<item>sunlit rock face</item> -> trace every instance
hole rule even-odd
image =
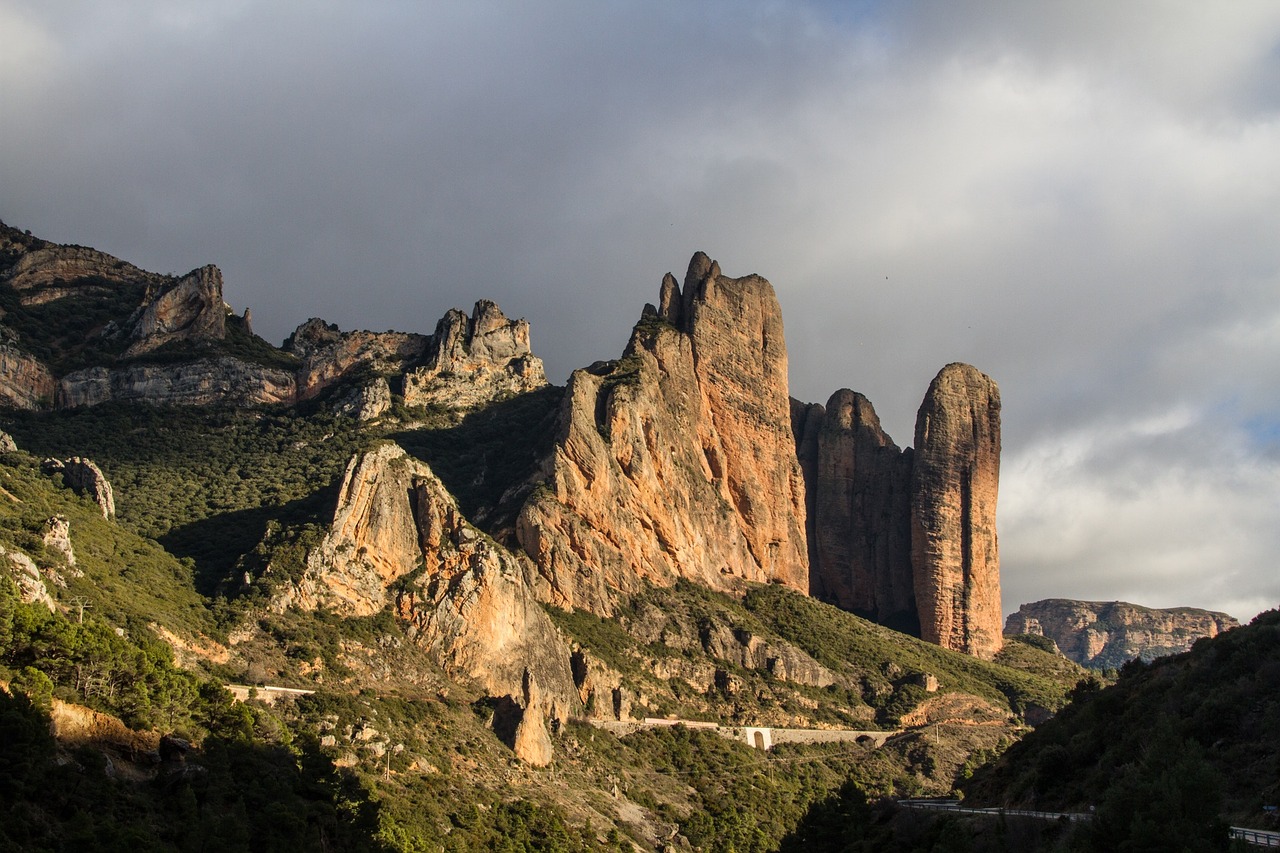
[[[969,365],[955,363],[945,366],[934,379],[918,412],[912,477],[911,554],[922,639],[989,660],[1002,647],[999,562],[996,522],[1000,450],[1000,400],[998,386],[988,377]]]
[[[779,306],[770,283],[760,277],[728,278],[701,252],[693,257],[682,288],[669,274],[662,284],[659,307],[648,306],[621,359],[576,371],[570,379],[560,418],[560,432],[545,484],[527,502],[516,524],[519,543],[537,564],[548,601],[608,614],[619,596],[639,591],[645,582],[668,585],[683,577],[720,590],[745,580],[782,583],[807,592],[808,570],[803,482],[791,434],[786,352]]]
[[[533,569],[526,559],[498,545],[466,521],[453,498],[425,463],[407,455],[399,446],[388,444],[352,458],[345,474],[330,528],[319,546],[310,551],[304,576],[279,594],[272,605],[275,610],[324,608],[346,616],[369,616],[390,605],[415,641],[429,649],[448,674],[473,679],[493,696],[524,697],[526,673],[540,685],[540,712],[564,719],[575,706],[577,694],[569,667],[569,650],[533,595],[529,580]]]
[[[1228,614],[1186,607],[1163,609],[1154,609],[1123,602],[1093,602],[1062,599],[1048,599],[1023,605],[1005,621],[1004,634],[1039,634],[1053,640],[1064,655],[1079,664],[1096,669],[1116,668],[1133,659],[1151,660],[1157,657],[1188,651],[1199,638],[1215,636],[1240,624]]]
[[[407,405],[433,405],[459,409],[473,408],[494,399],[535,390],[547,384],[542,361],[531,353],[528,321],[508,319],[493,301],[481,300],[475,304],[470,319],[462,311],[451,310],[440,320],[427,348],[425,364],[407,371],[404,377],[404,397]]]

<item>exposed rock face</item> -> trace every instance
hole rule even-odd
[[[46,409],[52,407],[57,387],[56,381],[50,370],[36,358],[14,347],[0,344],[0,405],[19,409],[32,410]]]
[[[1001,648],[1001,616],[996,516],[1000,445],[1000,397],[995,382],[969,365],[953,364],[944,367],[933,381],[917,416],[913,473],[911,520],[914,581],[922,638],[950,649],[989,659]]]
[[[57,391],[57,408],[73,408],[98,405],[109,401],[142,402],[160,405],[205,406],[224,403],[241,405],[252,404],[291,403],[295,397],[295,377],[289,372],[225,356],[170,364],[137,363],[117,368],[93,367],[73,372],[60,379]]]
[[[133,328],[132,336],[135,340],[124,355],[130,357],[149,352],[174,341],[220,341],[226,337],[226,319],[230,309],[223,301],[221,272],[216,266],[209,265],[193,271],[182,278],[148,294],[141,316]]]
[[[352,389],[347,395],[335,408],[336,413],[350,416],[361,422],[374,420],[389,411],[392,405],[392,397],[390,388],[386,379],[379,376],[370,382]]]
[[[1047,599],[1022,606],[1006,620],[1004,634],[1038,634],[1052,639],[1067,658],[1081,665],[1095,669],[1116,668],[1133,659],[1148,661],[1157,657],[1188,651],[1199,638],[1213,636],[1239,626],[1238,621],[1224,613],[1191,608],[1153,609],[1122,602],[1091,602],[1060,599]]]
[[[328,608],[347,615],[372,615],[391,602],[416,642],[432,650],[447,673],[473,678],[494,696],[523,696],[526,670],[538,682],[546,711],[563,719],[576,705],[576,694],[569,666],[569,651],[527,584],[532,568],[466,522],[454,501],[426,464],[407,456],[399,446],[386,445],[352,460],[344,478],[332,527],[322,544],[309,557],[304,579],[274,602],[274,607]]]
[[[12,437],[4,431],[0,430],[0,453],[4,453],[13,452],[18,450],[16,443]]]
[[[46,519],[42,539],[46,547],[61,554],[69,567],[76,567],[76,558],[70,536],[70,522],[65,516],[57,515]]]
[[[870,620],[913,634],[919,631],[910,548],[910,517],[913,452],[900,450],[884,432],[869,400],[844,388],[832,396],[824,409],[817,407],[809,416],[809,429],[816,433],[816,450],[810,482],[813,495],[813,530],[810,546],[813,595]]]
[[[548,766],[553,760],[553,750],[546,722],[546,716],[541,695],[535,679],[526,669],[524,677],[522,711],[514,736],[513,751],[520,760],[533,766]]]
[[[19,596],[24,603],[33,604],[41,604],[50,610],[54,611],[54,602],[35,563],[24,553],[17,551],[11,551],[0,545],[0,562],[5,565],[18,588]]]
[[[20,242],[11,238],[0,247],[19,255],[3,278],[20,296],[22,305],[27,306],[44,304],[71,295],[82,295],[90,292],[109,294],[122,281],[135,282],[158,287],[169,281],[168,277],[147,272],[105,253],[81,246],[52,244],[29,238]]]
[[[46,459],[42,462],[42,469],[47,475],[61,474],[66,485],[74,490],[77,494],[86,495],[98,505],[106,519],[115,515],[114,493],[110,483],[99,467],[89,459],[80,457],[72,457],[66,460]]]
[[[731,588],[736,579],[780,582],[807,592],[808,572],[803,481],[791,433],[786,354],[779,308],[770,284],[758,276],[733,279],[721,275],[718,265],[699,252],[692,261],[682,290],[669,274],[662,284],[660,309],[647,308],[621,360],[574,371],[563,402],[560,433],[545,488],[534,492],[517,519],[516,535],[548,586],[540,592],[558,605],[610,614],[617,596],[635,593],[647,582],[666,586],[684,577],[717,589]]]
[[[303,360],[297,375],[298,399],[309,399],[339,380],[358,371],[389,375],[402,373],[406,365],[424,357],[429,343],[429,336],[395,332],[377,333],[365,331],[341,332],[337,327],[314,317],[301,325],[285,343],[285,348]]]
[[[450,408],[471,408],[499,397],[534,390],[547,384],[542,361],[532,354],[529,341],[529,326],[526,320],[508,320],[494,302],[482,299],[475,304],[471,318],[456,309],[449,311],[439,322],[428,348],[426,364],[408,371],[404,377],[404,397],[407,405],[438,405]]]

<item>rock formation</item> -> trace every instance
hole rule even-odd
[[[865,397],[843,388],[832,395],[825,408],[817,407],[808,415],[814,445],[814,467],[810,479],[813,498],[810,549],[812,564],[812,594],[868,619],[913,634],[919,631],[910,550],[910,523],[912,453],[901,451],[883,431],[874,409]]]
[[[27,410],[36,410],[48,408],[53,404],[57,388],[57,382],[51,371],[38,359],[12,346],[0,344],[0,405]]]
[[[1097,669],[1116,668],[1133,659],[1148,661],[1157,657],[1188,651],[1199,638],[1213,636],[1239,626],[1238,621],[1224,613],[1191,608],[1153,609],[1123,602],[1092,602],[1061,599],[1049,599],[1023,605],[1005,621],[1004,634],[1039,634],[1053,640],[1066,657],[1083,666]]]
[[[70,524],[68,519],[61,515],[55,515],[46,520],[43,530],[42,541],[47,548],[62,555],[68,567],[74,568],[76,564],[76,558],[70,536]]]
[[[20,599],[27,604],[41,604],[51,611],[55,609],[54,602],[42,577],[39,569],[29,556],[19,551],[9,550],[0,545],[0,563],[6,566],[18,589]]]
[[[526,671],[541,687],[542,709],[563,719],[577,703],[567,647],[533,595],[528,580],[533,568],[468,524],[454,501],[426,464],[410,457],[396,445],[387,444],[353,459],[347,468],[330,532],[309,557],[303,578],[275,600],[273,609],[324,607],[344,615],[370,615],[391,604],[415,641],[432,651],[448,673],[473,679],[495,696],[523,697]]]
[[[669,274],[662,284],[660,309],[648,305],[620,361],[594,364],[571,375],[560,417],[560,431],[544,487],[535,491],[522,510],[515,529],[520,544],[536,563],[546,587],[540,593],[555,604],[609,614],[618,596],[637,592],[646,582],[667,586],[684,577],[717,589],[727,589],[737,580],[774,581],[808,591],[808,566],[804,522],[804,486],[790,429],[786,352],[779,308],[770,284],[756,275],[738,279],[721,276],[719,266],[699,252],[692,260],[682,290]]]
[[[433,405],[457,409],[472,408],[500,397],[534,390],[547,384],[542,361],[532,354],[529,341],[529,326],[526,320],[508,320],[494,302],[480,299],[475,305],[470,318],[457,309],[449,311],[439,322],[429,343],[425,365],[408,370],[404,377],[404,397],[407,405]]]
[[[42,470],[50,476],[60,474],[66,486],[72,489],[78,494],[87,496],[99,506],[104,518],[110,518],[115,515],[114,492],[109,481],[98,466],[91,460],[80,457],[72,457],[64,460],[50,458],[43,461]]]
[[[313,398],[326,388],[347,377],[358,374],[392,375],[402,373],[407,365],[423,358],[430,342],[427,335],[393,332],[378,333],[366,331],[341,332],[336,325],[328,324],[317,318],[312,318],[298,327],[285,343],[285,349],[302,360],[297,375],[298,398],[304,400]]]
[[[1002,645],[998,547],[996,525],[1000,445],[1000,398],[996,383],[972,367],[954,363],[944,367],[934,379],[917,415],[912,481],[911,548],[917,604],[923,639],[983,658],[992,658]]]
[[[134,342],[125,353],[126,358],[150,352],[172,342],[183,341],[222,341],[226,335],[226,320],[230,309],[223,301],[222,275],[216,266],[209,265],[193,271],[175,282],[168,283],[146,295],[141,315],[131,331]]]
[[[112,401],[172,405],[206,406],[220,404],[248,405],[253,404],[292,403],[295,397],[295,379],[290,371],[267,367],[227,356],[166,364],[136,363],[114,368],[93,367],[69,373],[59,381],[56,397],[57,408],[73,408],[97,405]]]
[[[883,430],[869,400],[847,389],[834,393],[826,407],[793,403],[792,429],[807,484],[812,594],[871,620],[956,650],[990,659],[1000,648],[999,567],[995,523],[1000,441],[998,389],[990,379],[968,365],[951,364],[935,377],[918,413],[915,449],[900,450]]]

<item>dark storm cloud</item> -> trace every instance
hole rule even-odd
[[[532,322],[534,344],[556,382],[592,360],[614,357],[667,269],[681,274],[693,250],[707,250],[731,276],[757,272],[773,281],[786,315],[793,395],[819,402],[844,385],[869,395],[898,444],[910,444],[915,409],[934,373],[948,361],[970,361],[1000,382],[1005,406],[1001,525],[1006,609],[1048,595],[1218,607],[1243,617],[1280,601],[1273,559],[1280,502],[1280,265],[1273,232],[1280,201],[1279,13],[1273,3],[859,3],[160,3],[41,3],[0,0],[0,218],[51,239],[93,245],[163,273],[219,263],[233,305],[253,308],[257,328],[276,342],[312,314],[348,327],[429,331],[445,309],[486,297]]]

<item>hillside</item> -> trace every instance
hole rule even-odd
[[[937,795],[1062,707],[1082,671],[1032,643],[999,641],[994,507],[999,447],[999,396],[993,382],[966,364],[944,367],[924,399],[917,454],[884,444],[890,479],[857,461],[877,452],[843,415],[789,400],[778,302],[762,277],[730,278],[699,252],[682,287],[668,274],[657,306],[647,306],[622,357],[577,371],[565,389],[547,385],[524,324],[481,299],[470,315],[449,310],[431,334],[347,332],[312,318],[277,349],[253,335],[250,318],[227,307],[216,267],[161,277],[84,247],[57,246],[0,225],[0,390],[6,403],[0,459],[0,664],[7,764],[16,780],[3,839],[29,849],[59,848],[93,837],[100,848],[189,849],[212,837],[220,849],[631,849],[772,850],[842,787],[870,797]],[[841,550],[832,576],[807,532],[866,544],[880,535],[846,510],[877,491],[893,531],[912,521],[919,537],[872,567],[862,546]],[[42,736],[47,714],[97,722],[91,735]],[[246,703],[232,703],[226,683],[245,684]],[[278,702],[268,685],[305,691]],[[852,597],[826,604],[836,586]]]
[[[1186,797],[1188,802],[1208,798],[1232,821],[1251,827],[1277,826],[1264,807],[1280,801],[1280,785],[1275,772],[1280,750],[1280,611],[1267,611],[1246,625],[1197,642],[1189,653],[1125,665],[1116,684],[1102,689],[1077,689],[1071,706],[1012,747],[997,763],[979,772],[965,787],[968,800],[1038,809],[1087,811],[1093,806],[1110,821],[1132,822],[1135,808],[1168,809],[1170,819],[1180,806],[1170,807],[1169,797]]]

